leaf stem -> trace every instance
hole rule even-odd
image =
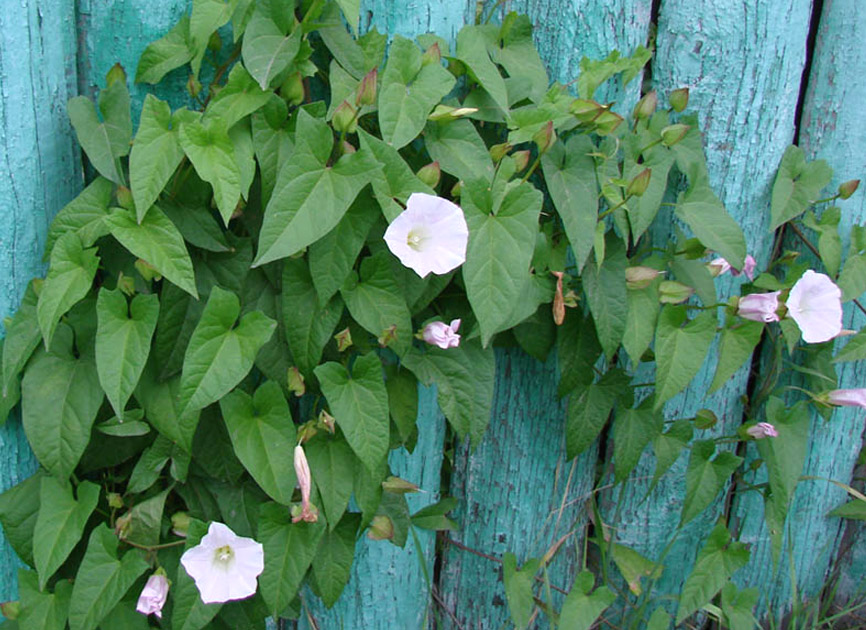
[[[173,547],[184,545],[187,540],[180,540],[156,545],[148,546],[133,542],[133,541],[124,539],[122,542],[135,548],[150,552]]]

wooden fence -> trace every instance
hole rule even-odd
[[[700,112],[713,187],[745,229],[749,250],[763,267],[769,260],[773,239],[767,230],[770,189],[782,152],[792,141],[832,164],[838,182],[866,175],[866,42],[866,16],[859,0],[563,0],[512,0],[478,3],[473,0],[363,0],[361,26],[410,36],[431,30],[449,39],[481,9],[497,18],[510,9],[528,13],[552,79],[573,80],[582,56],[598,58],[615,48],[627,53],[648,41],[657,24],[650,80],[662,96],[682,85],[691,88],[691,108]],[[564,406],[556,399],[555,362],[542,365],[520,352],[499,351],[493,419],[477,451],[457,446],[449,491],[462,502],[456,516],[463,528],[437,550],[433,536],[423,532],[402,551],[386,543],[359,542],[351,583],[334,609],[310,608],[321,628],[421,628],[437,619],[441,628],[506,628],[508,615],[499,565],[486,557],[513,551],[519,559],[540,554],[567,531],[574,531],[549,575],[553,584],[568,589],[584,550],[585,500],[597,485],[597,470],[606,471],[611,449],[600,443],[572,462],[564,460]],[[81,160],[66,113],[66,100],[77,93],[92,94],[117,60],[133,75],[140,52],[188,10],[189,0],[7,0],[0,3],[0,279],[0,314],[13,313],[30,278],[45,271],[40,258],[50,218],[83,187]],[[724,498],[687,526],[668,552],[657,593],[677,593],[714,521],[723,513],[751,550],[751,563],[734,577],[739,584],[761,587],[760,614],[781,613],[790,604],[794,585],[801,598],[813,597],[834,570],[841,575],[838,598],[861,597],[866,569],[866,536],[856,523],[825,516],[845,499],[844,491],[823,480],[807,480],[799,485],[789,520],[790,532],[780,566],[773,567],[760,497],[748,496],[726,506]],[[622,543],[656,560],[677,527],[684,490],[685,456],[681,457],[646,501],[641,502],[653,473],[653,455],[646,453],[625,488],[602,490],[602,512]],[[814,421],[804,476],[850,482],[862,443],[865,416],[860,409],[837,409],[831,422]],[[425,492],[412,498],[413,509],[438,499],[445,424],[432,391],[423,390],[419,415],[421,433],[415,453],[392,452],[391,464],[396,473],[419,483]],[[730,434],[741,422],[748,375],[745,368],[709,399],[703,397],[715,367],[710,357],[690,388],[666,404],[667,417],[682,417],[708,406],[720,417],[717,434]],[[0,487],[7,488],[33,472],[36,465],[17,418],[0,428]],[[17,558],[5,542],[0,553],[0,599],[15,599]],[[866,196],[862,188],[846,205],[842,220],[847,226],[866,220]],[[626,89],[612,88],[606,95],[627,111],[638,97],[639,80]],[[846,362],[840,371],[840,387],[865,386],[866,374]],[[184,75],[178,71],[175,84],[161,89],[160,96],[182,103]],[[844,327],[861,328],[866,317],[848,307]],[[133,86],[133,102],[140,105],[145,89]],[[435,568],[438,582],[429,586]]]

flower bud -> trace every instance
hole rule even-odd
[[[417,485],[395,476],[389,476],[381,484],[384,491],[393,493],[394,494],[405,494],[418,492],[419,488]]]
[[[718,421],[716,414],[712,410],[706,409],[699,409],[694,418],[695,427],[698,429],[703,430],[709,429],[716,425]]]
[[[741,317],[754,321],[767,323],[780,321],[777,311],[779,307],[778,298],[780,291],[775,292],[755,294],[749,294],[740,298],[737,305],[737,314]]]
[[[310,503],[311,483],[311,475],[308,463],[302,446],[299,443],[294,450],[294,458],[293,463],[295,471],[302,497],[302,503],[300,513],[293,515],[292,522],[294,523],[302,520],[306,522],[316,522],[318,519],[318,510]]]
[[[505,157],[513,147],[510,143],[507,142],[503,143],[494,145],[489,149],[489,153],[493,161],[498,163],[500,161]]]
[[[304,444],[316,436],[319,431],[317,427],[319,420],[313,419],[297,427],[297,435],[299,443]]]
[[[128,511],[123,516],[119,517],[115,520],[115,534],[119,539],[124,540],[131,533],[132,512]]]
[[[555,293],[552,308],[552,312],[554,323],[558,326],[563,324],[565,317],[565,306],[563,292],[563,284],[562,280],[564,273],[560,271],[553,271],[551,272],[557,279]]]
[[[677,123],[679,124],[670,125],[662,129],[661,132],[662,143],[666,146],[670,147],[678,143],[685,137],[691,127],[688,125]]]
[[[636,119],[645,119],[650,117],[656,110],[658,103],[657,91],[653,90],[642,97],[636,105],[633,111],[633,117]]]
[[[350,329],[347,327],[333,336],[336,341],[338,352],[342,352],[344,351],[353,345]]]
[[[548,121],[545,125],[534,134],[532,140],[537,145],[539,153],[544,154],[556,140],[556,135],[553,126],[553,121]]]
[[[192,98],[196,98],[200,93],[202,88],[202,84],[194,74],[190,74],[187,80],[186,84],[186,88],[188,93]]]
[[[337,108],[334,112],[332,120],[332,124],[335,130],[342,134],[351,133],[355,132],[357,125],[356,109],[345,99]]]
[[[645,193],[649,185],[651,178],[651,168],[646,168],[630,181],[626,189],[626,195],[640,197]]]
[[[531,153],[528,149],[515,152],[512,156],[515,164],[515,172],[518,173],[524,170],[528,165],[531,157]]]
[[[384,515],[376,515],[372,520],[367,536],[370,540],[391,540],[394,536],[394,526],[390,518]]]
[[[293,392],[296,397],[302,397],[306,390],[305,379],[296,366],[292,366],[288,368],[288,375],[287,379],[288,385],[288,391]]]
[[[585,99],[575,99],[571,104],[569,108],[572,114],[580,121],[586,123],[593,122],[606,108],[597,102]]]
[[[441,169],[438,161],[435,161],[420,168],[416,174],[419,179],[431,188],[435,188],[439,183],[441,176]]]
[[[434,63],[438,64],[441,63],[442,54],[438,43],[433,43],[422,55],[422,67],[429,64]]]
[[[685,301],[693,295],[695,291],[693,288],[675,281],[662,281],[659,286],[659,302],[665,304],[677,304]]]
[[[129,210],[134,210],[135,208],[131,191],[129,188],[122,186],[118,186],[116,193],[117,203],[123,208]]]
[[[115,82],[122,82],[125,84],[127,79],[125,71],[123,67],[120,63],[116,63],[108,72],[106,75],[106,81],[107,87],[111,87]]]
[[[145,281],[149,282],[154,280],[158,281],[162,279],[161,274],[148,262],[142,259],[138,259],[134,264],[135,268]]]
[[[115,492],[110,492],[106,494],[109,507],[114,509],[118,509],[122,508],[124,504],[122,498],[120,494]]]
[[[745,432],[750,436],[756,440],[763,439],[769,437],[778,437],[778,433],[773,424],[765,422],[760,422],[745,429]]]
[[[21,610],[21,605],[19,601],[8,601],[0,603],[0,612],[8,621],[14,621],[19,618]]]
[[[375,67],[362,78],[357,91],[356,102],[356,106],[372,105],[376,103],[377,93],[378,69]]]
[[[656,278],[664,272],[645,266],[635,266],[633,267],[628,267],[625,272],[627,288],[633,290],[640,290],[645,288],[651,284]]]
[[[450,192],[452,199],[459,199],[461,195],[463,183],[461,179],[460,181],[456,182],[452,188]]]
[[[305,93],[303,79],[300,72],[296,72],[288,75],[279,88],[280,94],[285,101],[290,105],[297,105],[303,102],[305,97]]]
[[[438,104],[428,116],[428,120],[435,121],[449,122],[464,116],[472,114],[478,111],[478,108],[468,107],[463,107],[457,108],[441,104]]]
[[[685,110],[689,101],[689,89],[684,87],[672,91],[669,96],[669,101],[672,109],[676,112],[681,112]]]
[[[392,325],[382,331],[381,335],[376,339],[381,347],[387,347],[395,341],[397,340],[397,328],[396,324],[392,324]]]
[[[172,514],[171,519],[172,532],[179,537],[187,537],[191,519],[188,513],[184,511],[179,511]]]
[[[342,155],[348,155],[358,152],[354,145],[347,141],[342,142]]]
[[[860,183],[859,178],[854,180],[850,180],[843,183],[839,185],[838,191],[839,197],[844,200],[850,198],[858,188]]]
[[[134,278],[125,275],[121,271],[118,278],[117,287],[121,292],[130,297],[134,296],[136,292],[135,287],[135,282]]]
[[[330,433],[334,435],[335,429],[335,418],[324,409],[320,411],[318,418],[318,424]]]
[[[595,126],[595,132],[599,135],[603,136],[611,133],[625,120],[619,115],[614,112],[606,110],[600,113],[598,117],[594,120]]]
[[[157,618],[161,619],[162,615],[162,609],[166,601],[169,588],[169,582],[164,570],[159,569],[149,577],[137,601],[136,607],[136,611],[145,615],[154,614]]]

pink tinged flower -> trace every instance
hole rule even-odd
[[[753,438],[757,440],[763,439],[769,437],[778,437],[778,432],[772,424],[764,422],[761,422],[746,429],[746,432]]]
[[[726,259],[720,257],[711,261],[708,265],[709,270],[712,276],[715,277],[722,275],[731,269],[731,265],[727,261]]]
[[[791,289],[786,305],[790,317],[794,319],[801,331],[804,340],[808,343],[818,343],[827,341],[842,333],[842,317],[841,290],[827,275],[807,270]]]
[[[734,268],[731,268],[732,275],[737,276],[741,274],[745,274],[751,282],[753,279],[754,271],[756,267],[756,261],[751,255],[747,255],[744,262],[744,267],[741,271]]]
[[[217,603],[247,598],[255,594],[257,587],[257,577],[262,573],[264,566],[264,558],[263,546],[252,538],[240,537],[224,524],[212,521],[206,534],[198,545],[187,550],[181,558],[181,563],[189,576],[194,580],[204,604]]]
[[[301,512],[292,518],[292,522],[295,523],[302,520],[306,522],[316,522],[318,519],[318,511],[310,504],[311,482],[311,474],[307,460],[302,446],[299,443],[294,450],[294,460],[293,462],[299,486],[301,490],[302,500]]]
[[[455,348],[459,346],[460,336],[457,332],[461,323],[461,319],[456,319],[447,324],[438,321],[427,324],[423,330],[422,334],[423,340],[429,344],[437,346],[442,349]]]
[[[751,282],[756,266],[756,260],[751,255],[747,255],[744,262],[744,266],[742,270],[737,269],[731,266],[726,259],[720,257],[713,260],[708,264],[710,272],[714,277],[720,276],[729,271],[734,277],[745,274]]]
[[[144,615],[155,614],[160,620],[162,616],[161,611],[166,601],[169,588],[168,580],[165,574],[154,573],[148,579],[137,601],[136,610]]]
[[[746,319],[766,323],[780,321],[776,312],[779,306],[778,299],[779,291],[760,294],[749,294],[740,298],[738,306],[737,314]]]
[[[423,193],[413,193],[408,200],[406,209],[390,224],[385,233],[384,238],[391,252],[398,257],[403,265],[415,271],[423,279],[431,272],[439,275],[447,273],[465,263],[468,240],[468,229],[462,209],[454,203],[436,196]]]
[[[839,389],[830,391],[827,395],[827,402],[834,405],[845,406],[854,406],[866,409],[866,388],[857,388],[853,389]]]

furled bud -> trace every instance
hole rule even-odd
[[[428,120],[435,121],[449,122],[458,118],[472,114],[478,111],[478,109],[473,107],[463,107],[457,108],[441,104],[438,104],[428,116]]]
[[[188,93],[192,98],[196,98],[200,93],[202,88],[202,84],[194,74],[190,74],[187,80],[186,84],[186,88]]]
[[[664,272],[645,266],[635,266],[627,268],[625,272],[627,288],[633,290],[640,290],[645,288],[651,284],[656,278]]]
[[[620,115],[608,110],[607,110],[600,113],[598,117],[594,120],[595,126],[595,132],[599,135],[603,136],[611,133],[616,130],[618,126],[625,120]]]
[[[353,345],[350,329],[347,327],[333,336],[337,343],[337,348],[340,353],[344,351]]]
[[[149,282],[154,280],[158,281],[162,279],[161,274],[148,262],[142,259],[138,259],[134,264],[135,268],[145,281]]]
[[[122,186],[118,186],[116,193],[117,203],[123,208],[129,210],[134,210],[135,208],[131,191],[129,188]]]
[[[397,328],[396,324],[392,324],[392,325],[383,330],[381,334],[377,340],[381,347],[387,347],[397,340]]]
[[[302,397],[306,390],[305,381],[304,377],[296,366],[292,366],[288,368],[287,384],[288,382],[288,391],[293,392],[296,397]]]
[[[552,309],[552,312],[554,323],[558,326],[563,324],[565,317],[565,306],[563,292],[563,284],[562,280],[564,273],[560,271],[553,271],[551,272],[557,279],[556,286]]]
[[[334,112],[332,120],[332,124],[335,130],[341,133],[354,133],[357,127],[356,109],[345,99],[337,108]]]
[[[115,534],[119,539],[123,540],[130,534],[132,517],[132,512],[128,511],[123,516],[119,517],[115,520]]]
[[[493,161],[498,163],[500,161],[505,157],[513,147],[510,143],[507,142],[494,145],[489,149],[489,153]]]
[[[419,179],[431,188],[435,188],[439,183],[441,176],[441,169],[438,161],[435,161],[420,168],[416,174]]]
[[[289,105],[297,105],[303,102],[305,97],[305,93],[303,79],[300,72],[295,72],[288,75],[281,85],[279,90],[282,97]]]
[[[661,130],[662,143],[666,146],[670,147],[678,143],[685,137],[691,127],[688,125],[678,123],[678,124],[669,125]]]
[[[374,66],[363,78],[360,83],[357,91],[356,102],[356,106],[372,105],[376,102],[377,94],[378,68]]]
[[[676,112],[681,112],[685,110],[689,101],[689,88],[683,87],[672,91],[669,96],[669,101],[672,109]]]
[[[850,180],[843,183],[839,185],[838,191],[839,197],[844,200],[850,198],[858,188],[860,183],[859,178],[854,180]]]
[[[335,418],[327,411],[323,409],[320,412],[318,418],[318,424],[320,425],[331,434],[334,434],[335,430]]]
[[[556,140],[556,135],[553,126],[553,121],[548,121],[545,125],[534,134],[532,140],[537,145],[539,153],[544,154]]]
[[[115,82],[126,82],[126,74],[124,68],[120,63],[116,63],[108,72],[106,75],[106,81],[107,87],[111,87]]]
[[[636,119],[645,119],[650,117],[656,110],[658,103],[657,91],[653,90],[642,97],[636,105],[633,111],[633,117]]]
[[[302,446],[299,443],[294,450],[294,458],[293,463],[295,471],[302,497],[302,505],[299,513],[293,515],[292,522],[295,523],[302,520],[306,522],[316,522],[318,519],[318,510],[310,503],[311,483],[311,475],[308,463]]]
[[[415,484],[395,476],[389,476],[381,484],[384,491],[396,494],[404,494],[419,492],[419,487]]]
[[[171,515],[171,522],[172,532],[176,535],[183,538],[187,537],[191,519],[188,513],[184,511],[178,511]]]
[[[438,43],[433,43],[422,55],[422,66],[424,66],[433,63],[439,64],[441,62],[442,54]]]
[[[372,520],[367,536],[370,540],[391,540],[394,536],[394,526],[390,518],[384,515],[376,515]]]
[[[693,288],[675,281],[661,281],[659,288],[659,302],[665,304],[677,304],[685,301],[691,297],[695,291]]]
[[[630,181],[626,189],[626,194],[629,196],[641,197],[646,191],[650,182],[652,173],[650,168],[646,168]]]
[[[602,105],[595,101],[584,99],[575,99],[570,105],[569,109],[574,116],[580,121],[586,123],[593,122],[606,108]]]
[[[515,172],[519,173],[525,169],[528,165],[531,157],[531,152],[527,150],[516,151],[513,155],[512,153],[512,158],[515,164]]]

